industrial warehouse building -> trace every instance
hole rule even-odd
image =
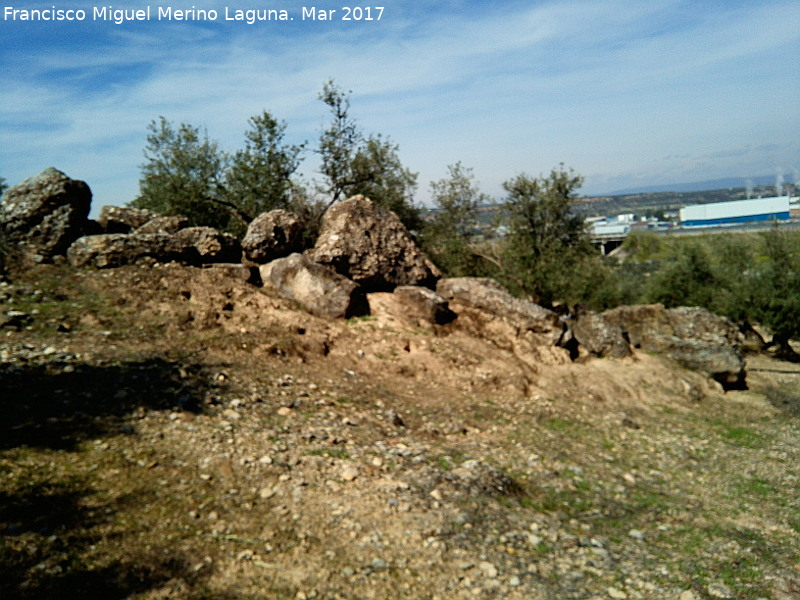
[[[800,197],[783,196],[704,204],[690,206],[680,209],[680,224],[685,227],[705,227],[718,225],[737,224],[766,221],[788,221],[800,202]]]

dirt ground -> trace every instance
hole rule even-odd
[[[724,393],[715,382],[652,354],[617,360],[585,357],[574,363],[562,349],[517,341],[500,327],[477,328],[456,321],[443,327],[414,321],[388,293],[371,296],[372,316],[344,321],[321,320],[247,282],[248,272],[232,267],[197,269],[162,265],[81,272],[65,266],[35,267],[0,286],[0,315],[8,320],[0,339],[0,598],[17,598],[321,598],[681,599],[730,598],[787,600],[800,597],[800,365],[757,354],[748,358],[748,390]]]

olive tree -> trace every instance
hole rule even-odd
[[[472,170],[458,162],[448,166],[448,177],[430,183],[431,197],[435,207],[426,222],[422,239],[424,247],[436,264],[449,276],[470,276],[479,274],[480,254],[474,245],[472,232],[477,225],[479,206],[486,204],[490,201],[489,196],[481,192],[474,178]]]
[[[292,179],[301,162],[301,155],[304,145],[293,145],[285,143],[286,123],[277,121],[269,112],[265,111],[249,119],[250,128],[245,134],[245,147],[234,154],[225,176],[225,196],[229,203],[234,204],[248,222],[260,214],[278,208],[288,208],[295,199],[297,185]]]
[[[405,168],[399,157],[399,147],[380,135],[365,136],[350,114],[350,96],[339,88],[333,81],[327,81],[318,97],[330,110],[331,120],[327,128],[322,131],[317,151],[321,160],[320,171],[324,178],[322,191],[330,205],[353,195],[362,194],[368,197],[378,205],[395,212],[410,230],[419,229],[421,222],[419,208],[413,203],[417,174]]]
[[[209,139],[206,133],[191,125],[182,123],[176,127],[163,116],[148,125],[147,144],[144,153],[146,161],[141,167],[140,190],[139,196],[131,203],[133,207],[150,209],[165,215],[185,215],[193,225],[205,225],[225,229],[231,220],[232,208],[222,198],[225,165],[228,158],[220,150],[216,142]]]
[[[205,225],[241,234],[252,220],[262,212],[302,202],[303,194],[292,178],[299,165],[303,146],[284,143],[286,124],[278,121],[269,113],[265,111],[249,120],[250,127],[245,134],[245,147],[231,156],[220,150],[219,145],[197,127],[183,123],[176,127],[163,117],[150,123],[140,186],[140,194],[131,204],[136,207],[147,208],[166,215],[184,215],[195,225]]]
[[[583,219],[572,210],[577,200],[577,192],[583,180],[571,170],[565,170],[562,165],[547,176],[535,178],[522,174],[502,184],[507,194],[503,208],[507,215],[509,231],[502,258],[503,273],[510,285],[539,303],[549,306],[557,302],[575,302],[586,299],[589,291],[592,268],[588,268],[587,261],[598,260],[590,243]]]

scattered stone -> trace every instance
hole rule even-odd
[[[34,322],[34,320],[31,315],[22,311],[14,310],[10,310],[5,313],[5,316],[0,316],[0,328],[10,328],[15,329],[18,331]]]
[[[340,474],[342,479],[345,481],[350,482],[354,481],[359,475],[359,471],[355,467],[347,466],[342,469]]]
[[[722,583],[713,583],[708,585],[707,590],[709,595],[715,598],[728,599],[734,598],[732,590],[726,585]]]
[[[498,577],[499,573],[497,567],[493,564],[487,561],[481,561],[478,566],[479,569],[486,578],[492,579]]]
[[[267,499],[271,498],[276,495],[277,491],[276,487],[265,487],[258,491],[261,499]]]
[[[633,529],[629,531],[628,536],[634,539],[642,541],[645,539],[645,533],[639,530]]]
[[[627,593],[623,591],[613,587],[609,587],[607,590],[609,597],[618,600],[624,600],[628,598]]]

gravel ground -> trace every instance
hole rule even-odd
[[[800,365],[754,355],[748,361],[750,391],[722,393],[715,383],[655,356],[570,363],[546,355],[540,365],[514,359],[514,352],[457,329],[413,327],[379,316],[345,322],[321,322],[231,276],[209,270],[134,267],[104,272],[77,272],[64,267],[39,267],[0,287],[0,395],[4,417],[0,422],[0,592],[2,598],[292,598],[708,599],[728,598],[789,600],[800,597],[800,522],[798,472],[800,453]]]

